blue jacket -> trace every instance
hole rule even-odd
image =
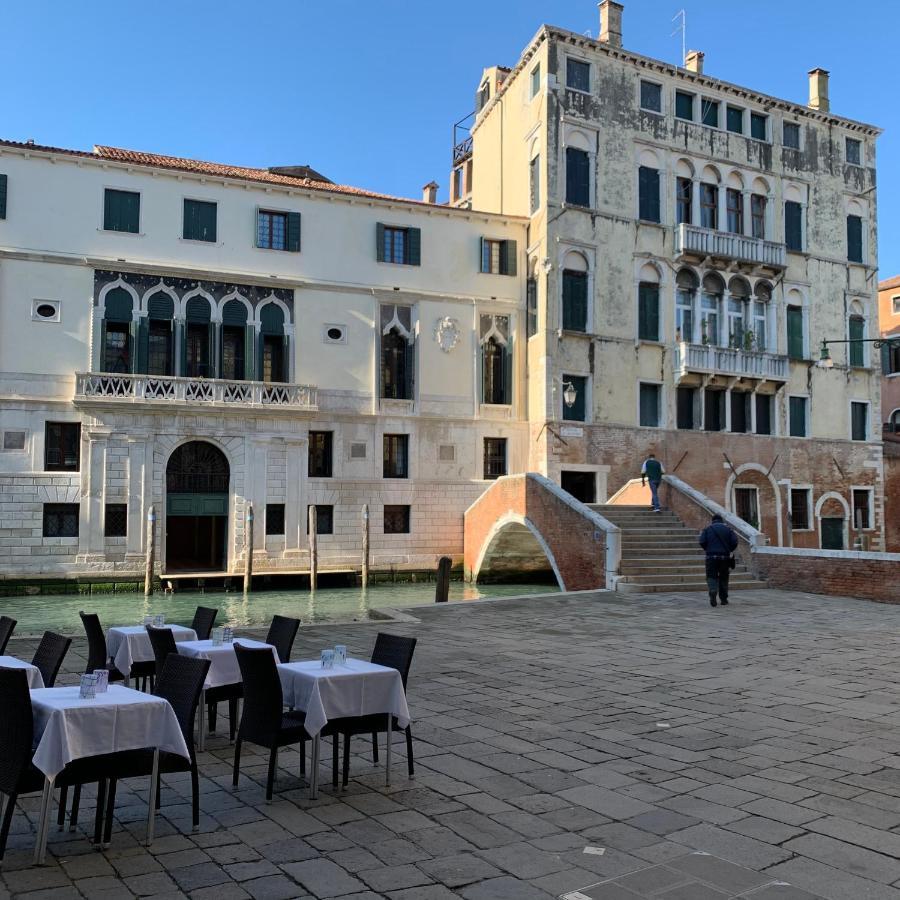
[[[723,522],[714,522],[705,528],[700,535],[699,542],[705,551],[707,556],[728,556],[737,548],[738,540],[734,531]]]

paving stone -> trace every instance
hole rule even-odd
[[[753,869],[761,869],[789,858],[791,853],[762,842],[709,825],[698,825],[667,836],[671,841],[684,844],[695,849],[713,854]]]
[[[559,854],[539,850],[529,843],[521,842],[497,848],[479,851],[479,855],[495,866],[524,879],[536,878],[566,868],[567,864]]]
[[[502,875],[501,871],[485,860],[474,854],[469,853],[418,862],[418,867],[434,879],[451,888],[455,888],[493,877]]]
[[[349,874],[343,869],[327,859],[313,859],[290,864],[283,867],[286,874],[301,884],[305,889],[318,898],[330,898],[364,891],[367,887],[359,879]]]
[[[829,900],[900,900],[900,891],[871,880],[863,878],[805,857],[797,857],[791,860],[772,867],[766,870],[766,874]]]
[[[502,877],[486,880],[461,890],[460,896],[468,900],[547,900],[551,895],[546,892],[512,877]]]
[[[359,872],[358,877],[373,889],[380,892],[415,887],[434,883],[434,879],[421,869],[411,865],[402,866],[383,866],[373,869]]]
[[[784,849],[796,854],[811,858],[859,876],[888,884],[895,882],[900,878],[900,863],[885,856],[827,836],[818,834],[806,834],[784,843]]]
[[[661,809],[656,809],[628,820],[626,824],[659,835],[666,835],[689,827],[698,823],[698,819],[672,811]]]

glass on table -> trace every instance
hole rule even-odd
[[[153,626],[159,628],[164,627],[165,623],[165,614],[158,614],[153,617]]]
[[[220,627],[213,628],[211,633],[212,645],[217,647],[222,645],[224,638],[224,629]]]
[[[105,669],[98,670],[95,670],[94,674],[97,679],[95,689],[95,693],[106,693],[108,689],[109,670]]]
[[[345,665],[347,660],[347,649],[346,645],[336,645],[334,649],[334,660],[336,665]]]
[[[234,636],[232,627],[227,626],[222,627],[222,640],[227,644],[232,644],[234,640]]]
[[[86,673],[81,675],[79,697],[82,699],[95,699],[98,676],[94,673]]]
[[[333,668],[335,659],[335,651],[332,649],[326,649],[321,651],[321,662],[322,668],[329,669]]]

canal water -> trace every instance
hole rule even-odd
[[[406,584],[378,584],[365,589],[354,587],[322,588],[314,592],[306,590],[269,590],[252,592],[247,599],[241,592],[194,591],[165,594],[158,593],[147,599],[136,593],[104,594],[72,594],[0,597],[0,612],[17,620],[15,635],[40,634],[46,629],[73,635],[84,633],[78,610],[97,613],[104,627],[142,623],[145,615],[164,614],[168,623],[190,624],[198,604],[219,609],[216,624],[239,628],[268,626],[273,615],[278,614],[299,618],[305,623],[335,621],[362,621],[372,618],[369,611],[386,607],[401,608],[433,603],[435,588],[434,583]],[[554,593],[558,590],[551,584],[473,585],[461,582],[451,582],[449,598],[451,602],[462,602],[485,598]]]

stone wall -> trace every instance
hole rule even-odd
[[[885,434],[883,447],[885,491],[884,495],[885,519],[885,546],[887,551],[893,553],[900,553],[900,434],[892,435]]]

